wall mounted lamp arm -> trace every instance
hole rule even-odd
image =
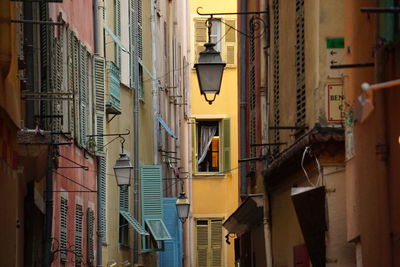
[[[126,136],[130,134],[130,130],[128,129],[126,129],[126,133],[114,133],[110,134],[94,135],[87,135],[87,137],[91,138],[96,137],[113,136],[115,136],[115,138],[114,138],[103,146],[103,148],[110,144],[111,143],[115,140],[119,138],[122,140],[120,140],[122,147],[122,151],[123,153],[125,138],[122,136]]]

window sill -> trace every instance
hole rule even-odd
[[[210,173],[212,172],[208,173],[201,173],[197,172],[192,175],[192,178],[224,178],[226,175],[226,173]]]

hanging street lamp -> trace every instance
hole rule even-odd
[[[198,61],[194,66],[197,76],[199,84],[200,92],[205,98],[207,102],[211,105],[220,91],[223,73],[226,63],[222,61],[221,57],[220,52],[214,49],[215,43],[211,43],[211,30],[213,17],[207,20],[208,34],[208,43],[204,43],[205,50],[201,52]],[[207,99],[207,94],[214,94],[212,99]]]
[[[132,163],[131,165],[130,159],[126,154],[122,152],[116,162],[113,168],[118,186],[130,186],[131,176],[131,172],[133,168]]]
[[[180,220],[183,224],[185,222],[189,215],[189,211],[190,205],[189,201],[184,192],[181,192],[179,197],[177,198],[176,203],[177,213]]]

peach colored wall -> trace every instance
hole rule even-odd
[[[360,243],[363,266],[393,266],[391,260],[391,254],[389,214],[388,189],[386,163],[376,151],[377,145],[386,143],[386,136],[384,124],[385,116],[383,112],[384,104],[382,92],[375,92],[373,101],[376,108],[369,117],[362,123],[356,122],[354,126],[354,146],[355,156],[346,162],[346,190],[347,212],[347,237],[349,241],[356,241]],[[376,45],[376,15],[369,15],[363,14],[359,11],[360,7],[369,6],[376,6],[376,1],[370,0],[362,1],[345,1],[345,18],[347,26],[345,30],[345,43],[347,52],[345,56],[347,64],[355,63],[374,62],[374,52]],[[344,82],[346,102],[353,108],[361,91],[360,86],[363,82],[375,83],[374,68],[346,69]]]
[[[93,54],[94,44],[94,39],[93,34],[94,30],[93,25],[93,0],[63,0],[63,3],[53,3],[49,4],[49,11],[50,17],[53,21],[57,21],[60,14],[61,13],[64,21],[71,26],[73,30],[79,39],[84,42],[87,47],[89,52]]]

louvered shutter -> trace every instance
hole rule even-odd
[[[279,44],[280,40],[279,35],[280,35],[279,22],[279,14],[280,10],[279,5],[279,0],[273,0],[273,47],[274,45],[273,54],[273,119],[275,127],[280,125],[280,84],[280,64],[279,51],[280,53]],[[274,140],[275,144],[280,142],[280,134],[279,130],[274,130]],[[279,152],[279,146],[274,146],[273,151],[274,155]]]
[[[165,241],[165,250],[160,253],[160,267],[168,267],[172,266],[177,267],[182,267],[182,225],[178,217],[176,207],[176,198],[163,198],[164,217],[164,221],[167,228],[173,239],[169,241]]]
[[[212,220],[210,221],[211,237],[211,267],[221,267],[222,265],[222,220]]]
[[[137,5],[138,11],[137,9],[138,15],[138,45],[137,43],[138,51],[138,55],[141,60],[143,59],[143,13],[142,0],[137,0]]]
[[[79,55],[80,84],[79,92],[80,100],[79,98],[80,110],[80,114],[79,118],[80,122],[80,145],[86,147],[86,137],[88,125],[87,126],[88,121],[87,117],[88,117],[87,105],[88,95],[88,82],[87,84],[88,75],[86,49],[83,44],[80,44]]]
[[[68,203],[66,198],[61,197],[60,208],[60,260],[62,261],[66,261],[67,255],[66,251],[67,247],[67,219]]]
[[[304,0],[296,0],[296,53],[295,57],[296,73],[296,125],[304,126],[306,117],[306,96],[305,73],[305,46],[304,33],[305,29],[304,22]]]
[[[197,62],[199,57],[199,53],[205,49],[204,46],[204,42],[205,44],[208,40],[207,39],[207,28],[205,24],[206,22],[206,20],[202,19],[195,19],[194,23],[195,27],[195,47],[194,49],[195,53],[195,57],[193,61],[193,62]]]
[[[114,14],[115,22],[115,34],[119,39],[121,36],[121,7],[120,0],[115,0],[115,16]],[[119,45],[115,45],[115,62],[117,67],[120,68],[121,68],[121,49]]]
[[[230,172],[231,170],[231,150],[230,125],[230,119],[224,119],[222,120],[223,138],[223,172]]]
[[[195,120],[193,120],[191,124],[192,132],[192,172],[195,173],[196,173],[198,168],[197,167],[197,148],[197,124]]]
[[[82,228],[83,213],[82,206],[78,204],[76,205],[75,216],[75,250],[75,263],[77,264],[81,263],[82,259],[82,238],[83,226]]]
[[[80,51],[80,47],[79,40],[75,37],[77,36],[73,36],[73,87],[74,97],[73,118],[73,122],[75,126],[75,138],[79,140],[80,136],[80,128],[81,126],[79,122],[80,112],[80,77],[79,73],[80,67],[79,69],[80,55],[79,57]]]
[[[69,28],[67,31],[67,73],[68,77],[67,82],[67,89],[68,93],[72,93],[73,97],[75,100],[74,93],[74,72],[73,61],[74,41],[74,37],[72,32]],[[67,120],[69,128],[67,129],[71,132],[71,136],[75,136],[74,105],[74,100],[73,101],[69,101],[67,102],[68,108],[68,120]]]
[[[225,22],[225,46],[226,64],[230,65],[234,65],[236,62],[235,63],[236,53],[236,31],[231,28],[236,28],[235,25],[235,20],[227,19]]]
[[[95,107],[96,129],[96,134],[100,135],[104,134],[104,127],[105,105],[105,62],[104,58],[95,55],[94,60],[94,73],[95,95]],[[104,150],[104,136],[98,136],[96,141],[97,151],[100,155]]]
[[[93,239],[94,233],[94,211],[90,208],[88,208],[87,211],[87,262],[89,266],[92,266],[94,261],[94,237]]]
[[[99,194],[101,205],[100,214],[97,215],[100,217],[100,224],[98,225],[102,243],[105,244],[106,242],[106,221],[107,223],[106,217],[107,219],[106,212],[106,161],[105,157],[101,156],[100,158],[99,156],[99,165],[98,172],[100,184],[99,185]]]
[[[129,224],[125,218],[120,214],[119,225],[119,244],[127,246],[129,243],[129,237],[128,239],[129,231]],[[121,186],[119,192],[119,210],[122,211],[129,211],[129,187],[127,186]]]
[[[197,267],[209,267],[208,263],[209,263],[208,251],[209,249],[209,221],[207,220],[199,220],[197,221],[196,230],[196,239],[197,261]]]
[[[141,166],[141,174],[142,196],[142,211],[143,219],[162,219],[162,177],[161,166],[157,165],[149,165],[145,166]]]

